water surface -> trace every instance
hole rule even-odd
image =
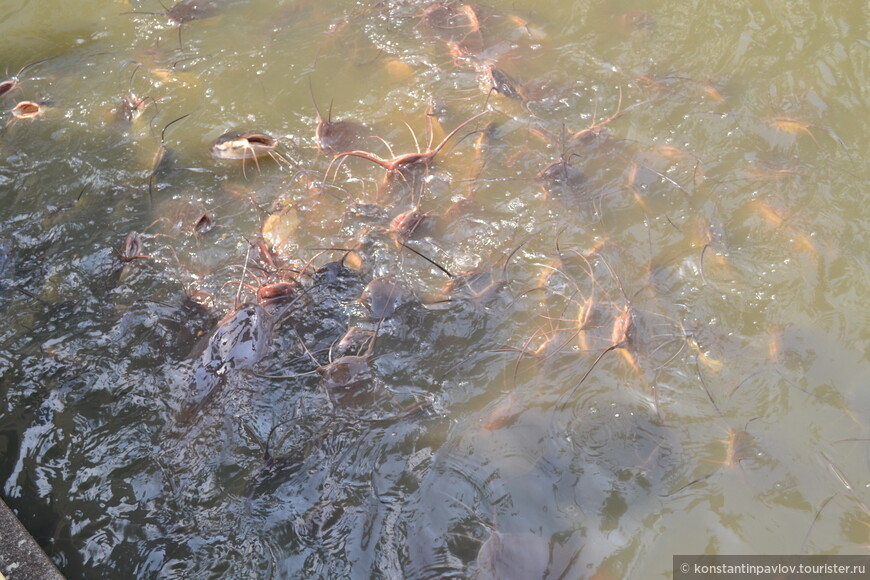
[[[868,377],[866,210],[868,8],[860,3],[698,2],[379,3],[228,0],[176,27],[159,3],[14,1],[0,18],[0,49],[8,77],[32,61],[1,100],[0,166],[0,446],[2,495],[68,578],[478,577],[668,577],[675,553],[865,554],[868,543]],[[214,159],[208,150],[223,134],[248,130],[280,139],[274,158]],[[318,150],[313,95],[323,117],[359,123],[351,146],[370,159]],[[391,172],[375,163],[436,146],[452,129],[484,110],[426,163]],[[295,298],[253,306],[262,285],[295,283]],[[398,229],[391,220],[415,208],[426,216],[416,228]],[[22,100],[40,104],[37,118],[16,120],[11,110]],[[125,236],[140,233],[142,249],[124,253]],[[142,108],[126,118],[118,112],[125,97]]]

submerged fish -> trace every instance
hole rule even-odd
[[[181,415],[182,420],[189,418],[211,398],[224,383],[230,372],[252,367],[264,357],[271,341],[273,318],[258,304],[245,304],[221,320],[210,337],[206,348],[194,364],[190,388],[184,403]]]

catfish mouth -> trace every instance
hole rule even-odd
[[[244,133],[228,132],[218,138],[209,150],[212,157],[218,159],[252,159],[268,155],[277,145],[277,140],[269,135],[249,132]]]
[[[11,112],[16,118],[23,119],[36,117],[40,114],[41,108],[39,104],[31,101],[22,101],[13,108]]]
[[[275,139],[267,135],[261,134],[250,134],[245,138],[250,144],[254,145],[258,145],[266,147],[274,147],[276,143]]]
[[[0,96],[1,96],[14,89],[17,85],[16,81],[11,80],[7,80],[0,83]]]

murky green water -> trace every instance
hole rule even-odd
[[[460,577],[669,578],[673,553],[864,554],[869,543],[868,275],[866,189],[868,13],[865,3],[697,2],[390,3],[225,1],[177,28],[162,15],[160,3],[5,1],[0,16],[0,54],[9,76],[33,61],[1,98],[5,128],[0,135],[0,391],[0,478],[3,497],[69,578]],[[229,131],[258,131],[280,139],[273,158],[214,160],[208,149]],[[358,122],[356,138],[335,148],[364,150],[368,159],[318,151],[312,91],[324,117]],[[297,298],[243,307],[263,285],[295,281]],[[454,128],[482,111],[426,163],[378,163],[435,146]],[[391,220],[414,207],[427,216],[416,229],[391,228]],[[40,105],[36,118],[16,118],[13,108],[24,100]],[[117,118],[123,98],[141,105],[132,121]],[[129,232],[143,240],[121,259]],[[340,341],[355,328],[355,347]]]

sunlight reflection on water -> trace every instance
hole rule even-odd
[[[158,3],[66,3],[24,2],[0,21],[0,44],[8,68],[0,149],[0,383],[6,404],[0,419],[2,494],[68,577],[505,577],[668,577],[673,553],[865,553],[867,542],[867,399],[860,388],[867,371],[864,168],[857,162],[867,143],[862,99],[861,15],[856,7],[750,1],[688,11],[680,2],[639,10],[631,3],[552,2],[526,7],[509,4],[225,1],[209,13],[120,14],[162,11]],[[259,131],[229,154],[208,153],[221,135]],[[39,104],[36,118],[15,118],[14,107],[23,100]],[[348,138],[328,141],[322,115]],[[472,122],[428,156],[449,133],[468,119]]]

